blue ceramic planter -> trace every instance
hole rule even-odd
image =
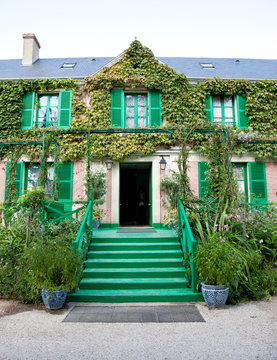
[[[208,285],[204,283],[201,283],[201,290],[205,301],[208,307],[219,307],[224,306],[227,300],[229,292],[229,288],[223,285],[223,286],[212,285]]]
[[[93,229],[95,230],[99,228],[101,224],[100,220],[96,220],[94,221],[93,222]]]
[[[66,299],[67,293],[67,291],[62,288],[58,289],[60,290],[55,290],[52,292],[48,290],[43,287],[42,290],[42,298],[46,308],[51,309],[58,309],[62,308]]]

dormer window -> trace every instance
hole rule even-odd
[[[65,63],[60,67],[63,69],[73,69],[75,67],[76,63],[77,62],[67,62],[69,63]]]
[[[213,69],[216,67],[211,63],[200,63],[201,67],[204,69]]]

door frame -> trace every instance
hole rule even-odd
[[[119,226],[121,226],[121,202],[120,204],[121,196],[121,173],[122,165],[124,164],[137,165],[138,167],[141,165],[149,164],[150,165],[149,170],[149,179],[148,177],[149,185],[149,196],[148,200],[149,212],[149,226],[153,226],[153,179],[152,173],[153,167],[153,162],[151,161],[125,161],[127,162],[123,162],[119,163],[119,181],[118,200],[119,198],[118,205],[118,216]]]

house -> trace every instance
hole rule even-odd
[[[2,142],[6,141],[42,139],[42,131],[51,130],[57,135],[60,130],[76,130],[76,133],[58,135],[61,156],[59,201],[74,201],[85,197],[84,187],[86,172],[87,132],[91,131],[90,136],[91,168],[106,167],[106,161],[110,159],[111,170],[107,170],[107,194],[103,208],[107,210],[107,215],[103,222],[108,226],[139,225],[138,200],[140,189],[148,206],[143,223],[158,227],[162,224],[165,213],[161,198],[160,182],[164,175],[178,170],[179,146],[167,132],[160,132],[176,125],[188,128],[196,121],[203,128],[213,125],[233,129],[236,139],[236,149],[231,158],[234,168],[234,175],[239,191],[244,194],[245,202],[277,202],[276,124],[277,118],[277,60],[241,59],[155,57],[149,49],[143,47],[138,41],[134,41],[126,51],[117,57],[104,57],[39,59],[40,44],[34,34],[24,34],[23,59],[0,60],[0,136]],[[26,189],[38,186],[40,146],[34,145],[20,155],[17,161],[15,184],[19,195]],[[200,134],[189,151],[188,170],[191,189],[196,196],[204,197],[207,185],[205,175],[208,160],[203,149]],[[0,165],[0,202],[4,202],[7,177],[8,158],[3,156]],[[48,181],[49,190],[54,180],[53,155],[49,155]]]

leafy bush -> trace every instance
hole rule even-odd
[[[31,278],[37,289],[44,287],[51,291],[62,287],[68,291],[72,290],[75,287],[80,276],[81,260],[81,254],[71,247],[71,245],[66,243],[62,240],[57,239],[57,241],[47,241],[39,242],[31,248],[26,249],[23,259],[27,270],[32,274]]]
[[[213,218],[210,212],[203,209],[202,213],[200,217],[195,214],[191,214],[191,220],[193,231],[199,242],[199,246],[196,261],[199,268],[200,279],[205,280],[209,282],[213,275],[218,281],[227,282],[229,279],[229,284],[230,289],[228,301],[232,303],[253,299],[259,299],[268,295],[274,295],[277,291],[277,273],[276,269],[277,237],[277,212],[275,207],[269,206],[265,209],[246,208],[242,206],[233,210],[228,216],[224,210],[220,218]],[[228,265],[237,264],[238,268],[228,270]],[[232,280],[228,275],[232,275]],[[224,264],[225,260],[228,264]]]

